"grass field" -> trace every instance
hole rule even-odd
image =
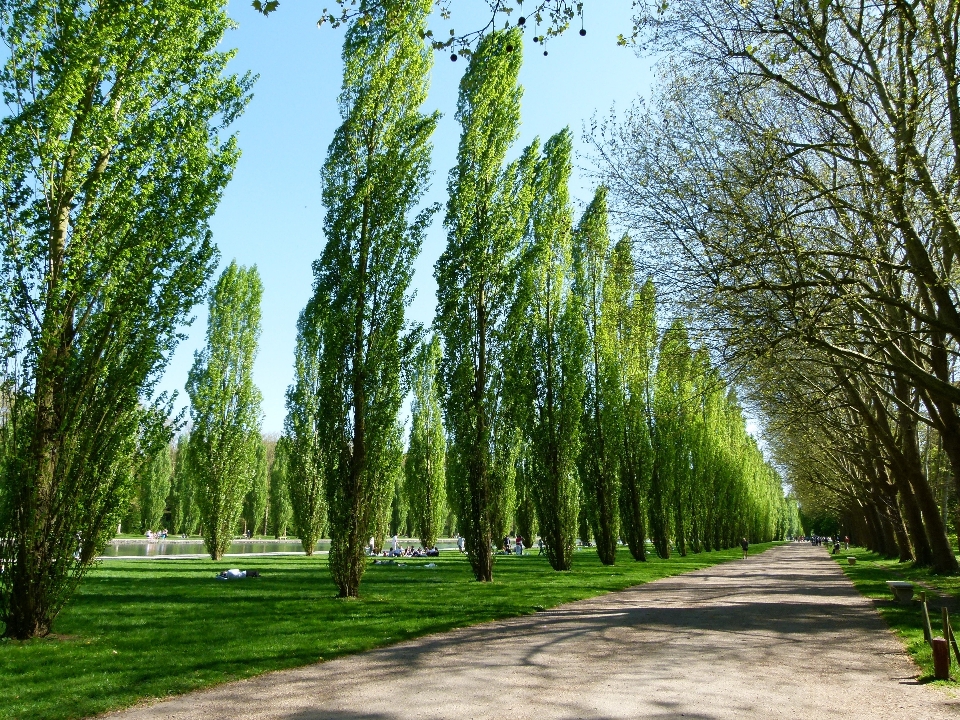
[[[957,598],[960,594],[960,576],[937,576],[926,569],[913,567],[908,563],[900,563],[860,548],[851,548],[834,557],[860,592],[867,597],[877,601],[878,611],[897,636],[902,640],[910,655],[921,669],[921,681],[956,686],[956,680],[946,681],[934,681],[934,671],[931,647],[924,641],[920,604],[917,600],[925,585]],[[917,583],[914,602],[909,605],[900,605],[893,602],[891,592],[885,583],[889,580],[906,580]],[[940,611],[931,607],[930,616],[934,636],[942,636]],[[951,623],[955,632],[960,633],[960,613],[951,616]],[[951,651],[951,675],[955,678],[960,677],[960,672]],[[857,557],[857,564],[852,566],[845,560],[848,556]],[[931,606],[934,601],[930,593]]]
[[[272,670],[304,665],[430,633],[525,613],[738,558],[739,549],[636,563],[623,548],[614,567],[603,567],[592,550],[578,551],[572,572],[554,573],[544,558],[533,556],[499,558],[491,585],[474,582],[466,559],[456,553],[444,553],[432,569],[423,567],[429,560],[410,560],[406,566],[370,566],[364,576],[360,600],[338,600],[323,557],[263,557],[214,563],[209,560],[165,560],[105,561],[88,575],[77,594],[55,623],[55,637],[27,642],[0,641],[0,718],[57,720],[85,716]],[[217,571],[238,565],[261,571],[261,578],[224,582],[213,580]],[[760,552],[770,545],[756,545],[750,553]]]

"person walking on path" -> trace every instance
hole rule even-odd
[[[740,544],[743,552],[742,558],[745,559],[748,557],[748,552],[749,544],[747,538],[743,537]]]

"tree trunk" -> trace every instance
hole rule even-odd
[[[485,283],[481,280],[476,301],[478,349],[472,396],[476,427],[476,436],[468,472],[468,491],[470,506],[470,517],[463,519],[465,544],[475,577],[479,582],[491,582],[493,569],[492,532],[490,521],[491,502],[489,482],[489,434],[485,401],[488,382],[487,371],[487,314],[484,290]]]
[[[645,525],[644,510],[634,469],[628,469],[621,481],[621,527],[631,554],[635,561],[646,562],[645,543]]]
[[[957,560],[953,552],[946,534],[946,528],[934,496],[923,470],[916,435],[916,421],[906,408],[901,408],[900,413],[900,428],[903,451],[904,469],[923,517],[923,522],[929,541],[931,553],[931,565],[936,573],[955,573],[958,569]]]

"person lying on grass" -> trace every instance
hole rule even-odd
[[[223,571],[216,576],[216,580],[231,580],[247,578],[258,578],[260,575],[258,570],[251,570],[229,569],[230,570]]]

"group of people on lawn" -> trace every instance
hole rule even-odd
[[[527,548],[526,542],[520,534],[517,534],[512,543],[509,535],[504,537],[502,545],[500,550],[500,554],[509,555],[524,555],[524,548]],[[458,550],[462,553],[466,553],[465,543],[465,539],[458,534],[457,539]],[[539,541],[539,554],[544,554],[544,546],[542,538]]]
[[[524,538],[518,533],[515,538],[513,546],[511,546],[510,536],[505,536],[503,540],[503,554],[509,555],[514,554],[519,555],[523,555],[525,544]]]
[[[367,554],[371,556],[396,557],[439,557],[439,549],[435,546],[428,548],[421,546],[416,548],[411,544],[404,548],[400,544],[398,535],[393,535],[390,548],[384,548],[379,554],[376,550],[376,545],[375,538],[371,537],[368,543]]]

